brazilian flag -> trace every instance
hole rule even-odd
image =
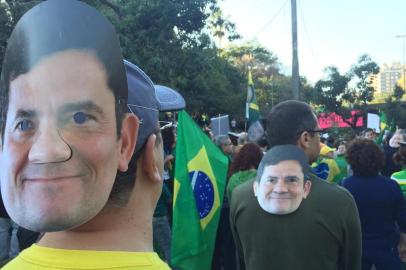
[[[376,141],[378,144],[382,144],[382,142],[385,131],[391,131],[393,132],[396,128],[394,118],[389,125],[386,113],[384,111],[380,111],[379,113],[380,119],[380,133]]]
[[[255,123],[255,122],[259,120],[260,116],[259,109],[256,98],[254,85],[253,83],[251,71],[249,69],[248,74],[248,87],[247,91],[246,112],[246,117],[248,120],[248,127]]]
[[[248,120],[248,137],[250,141],[255,142],[259,140],[264,134],[264,130],[261,123],[260,122],[260,116],[259,109],[256,98],[254,85],[253,83],[251,71],[249,69],[248,74],[248,87],[247,94],[246,113],[246,117]]]
[[[171,265],[180,270],[210,270],[216,234],[225,187],[229,159],[221,151],[202,131],[185,111],[181,111],[178,116],[177,141],[176,149],[173,212],[171,259]]]
[[[381,112],[380,113],[380,130],[382,134],[384,132],[382,131],[389,129],[387,122],[387,117],[385,112],[383,111]]]

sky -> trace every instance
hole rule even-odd
[[[347,72],[352,64],[356,63],[359,56],[366,53],[370,55],[372,59],[380,65],[397,61],[401,63],[404,61],[403,52],[403,39],[395,36],[406,34],[406,0],[297,0],[298,53],[299,57],[299,71],[301,76],[306,76],[309,81],[313,83],[322,78],[324,68],[332,65],[338,67],[341,72]],[[224,14],[228,19],[236,24],[237,32],[244,37],[239,42],[254,40],[275,54],[279,59],[284,73],[291,74],[292,51],[291,40],[291,0],[224,0],[219,2]]]

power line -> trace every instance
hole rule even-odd
[[[309,35],[307,29],[305,21],[304,13],[302,7],[302,5],[300,3],[302,1],[299,1],[299,7],[302,21],[304,27],[305,33],[306,38],[309,45],[311,54],[313,58],[313,60],[318,67],[319,67],[319,65],[313,49],[312,43],[311,43]]]
[[[282,5],[280,8],[275,14],[261,29],[255,33],[255,35],[251,38],[254,39],[265,29],[276,19],[279,14],[283,9],[285,7],[289,0],[286,0]]]

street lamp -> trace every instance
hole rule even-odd
[[[396,38],[402,38],[403,44],[403,61],[402,65],[403,77],[403,90],[406,90],[406,86],[405,69],[405,40],[406,34],[401,34],[403,35],[396,35]]]

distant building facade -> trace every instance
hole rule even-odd
[[[373,85],[373,86],[378,93],[385,94],[392,92],[397,83],[402,77],[403,74],[402,65],[400,62],[394,62],[390,64],[384,64],[380,68],[380,73],[371,77]]]

